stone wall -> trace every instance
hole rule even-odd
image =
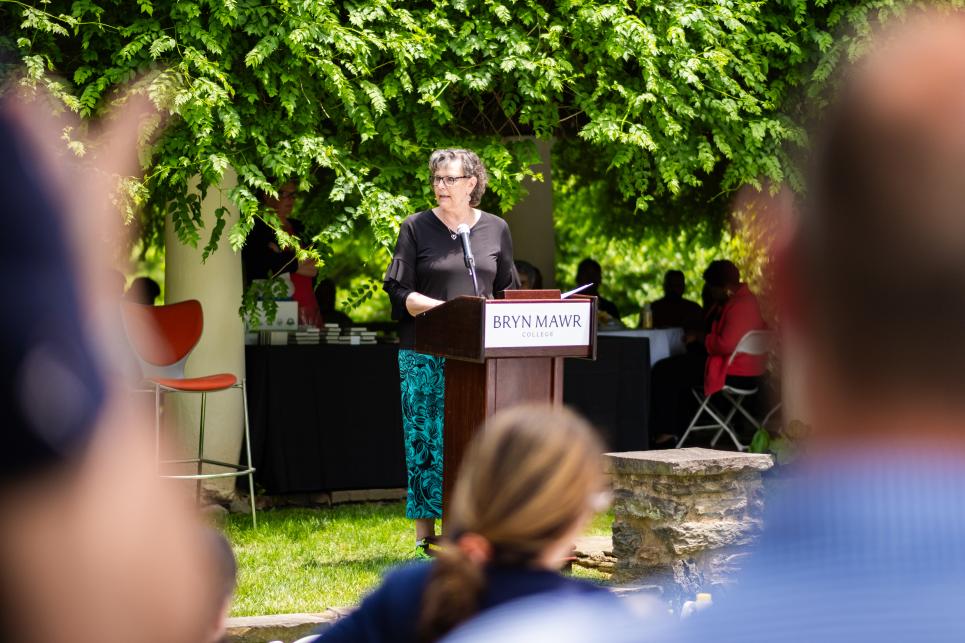
[[[712,591],[726,586],[760,528],[763,494],[761,474],[774,464],[769,455],[729,452],[700,448],[606,454],[606,458],[614,489],[613,554],[617,560],[614,579],[621,582],[642,580],[663,587],[664,598],[674,603],[694,596],[699,591]]]

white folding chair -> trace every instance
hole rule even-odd
[[[724,416],[711,403],[712,396],[704,396],[702,390],[691,390],[700,406],[687,429],[674,448],[681,448],[693,431],[717,430],[711,442],[711,448],[715,447],[721,436],[726,432],[740,452],[747,450],[748,446],[741,443],[735,430],[731,423],[738,411],[756,427],[763,424],[751,415],[742,405],[746,397],[756,394],[759,387],[747,388],[739,388],[726,384],[721,391],[721,397],[731,405]],[[766,355],[772,349],[774,342],[774,334],[770,331],[758,330],[745,333],[728,359],[727,366],[731,365],[736,356],[740,354],[753,355]],[[713,422],[709,424],[697,425],[698,421],[705,412]]]

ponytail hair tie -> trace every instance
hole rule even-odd
[[[486,538],[479,534],[471,532],[465,532],[457,538],[456,544],[460,551],[473,563],[481,566],[487,563],[492,557],[492,545]]]

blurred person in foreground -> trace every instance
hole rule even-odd
[[[644,624],[606,622],[609,640],[751,642],[960,641],[965,633],[965,492],[965,249],[965,16],[959,11],[922,10],[878,34],[866,56],[851,68],[815,139],[809,189],[796,237],[782,261],[788,270],[781,281],[791,290],[787,321],[808,360],[804,384],[813,435],[797,471],[767,499],[763,534],[732,592],[714,595],[714,606],[674,628],[656,630]],[[514,641],[523,619],[552,623],[575,617],[572,611],[547,610],[503,624],[501,641]],[[554,626],[527,641],[572,641],[564,627]]]
[[[562,576],[558,571],[593,514],[604,509],[608,501],[602,469],[601,445],[592,428],[572,411],[558,407],[526,405],[505,410],[493,417],[473,441],[460,470],[447,522],[447,534],[433,563],[417,563],[390,573],[380,588],[363,601],[359,609],[336,624],[322,636],[323,643],[395,641],[402,642],[433,642],[479,613],[522,598],[540,595],[559,599],[582,596],[613,600],[604,589],[590,583]]]
[[[813,433],[805,460],[785,491],[768,500],[764,535],[735,593],[720,600],[678,635],[684,640],[749,641],[961,641],[965,626],[960,600],[965,590],[965,356],[965,183],[965,13],[919,9],[901,24],[878,33],[865,57],[848,70],[814,140],[809,192],[795,238],[784,259],[786,284],[796,308],[785,312],[800,354],[808,356],[803,385]]]
[[[215,601],[214,568],[191,507],[156,477],[150,418],[138,414],[113,377],[120,370],[112,361],[118,337],[117,288],[104,261],[122,247],[115,223],[121,221],[110,200],[116,177],[136,172],[136,140],[147,105],[136,97],[126,96],[125,107],[90,127],[94,133],[83,163],[69,156],[59,133],[72,124],[66,116],[56,120],[50,105],[39,97],[15,96],[9,87],[0,107],[0,200],[5,207],[0,217],[0,263],[4,301],[17,301],[17,314],[1,317],[0,352],[5,443],[0,453],[0,640],[27,643],[51,641],[193,643],[204,640],[210,607]]]

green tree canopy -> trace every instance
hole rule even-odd
[[[308,254],[322,261],[358,226],[366,225],[379,243],[392,244],[400,219],[429,200],[426,160],[431,149],[448,146],[474,147],[484,159],[493,178],[486,207],[503,212],[521,198],[521,181],[537,158],[525,136],[562,139],[570,148],[564,171],[579,182],[606,181],[616,206],[599,212],[600,219],[679,220],[682,204],[703,203],[746,182],[791,180],[788,148],[804,141],[797,106],[821,90],[840,56],[857,41],[833,36],[843,27],[859,35],[867,33],[872,9],[892,10],[898,3],[813,0],[718,0],[612,3],[600,0],[437,0],[431,3],[382,0],[139,0],[136,4],[122,0],[0,0],[4,43],[26,66],[25,82],[44,84],[70,108],[85,117],[97,116],[117,98],[119,86],[133,81],[173,118],[151,152],[145,180],[127,185],[144,236],[156,239],[164,213],[171,213],[181,241],[215,247],[224,234],[238,249],[258,216],[273,220],[256,198],[292,178],[314,195],[299,213],[311,235]],[[200,201],[188,186],[198,176],[203,190],[218,183],[229,166],[238,171],[239,185],[229,193],[244,215],[229,231],[218,225],[209,238],[200,238]]]

